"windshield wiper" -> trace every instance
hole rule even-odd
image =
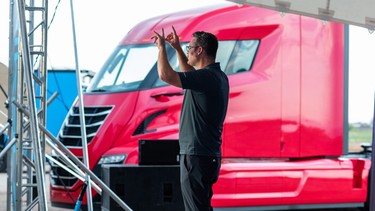
[[[104,92],[108,91],[108,90],[101,88],[96,89],[90,90],[90,92]]]

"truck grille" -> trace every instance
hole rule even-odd
[[[55,187],[60,187],[69,188],[73,186],[78,180],[79,179],[67,171],[63,168],[59,166],[53,162],[49,162],[51,167],[50,176],[51,181],[51,185]],[[57,156],[53,156],[54,159],[61,163],[65,164],[65,162],[61,158]],[[82,158],[77,158],[82,161]]]
[[[62,144],[68,147],[82,147],[82,137],[81,133],[80,124],[79,107],[72,107],[60,131],[58,138]],[[110,106],[106,107],[84,107],[85,118],[86,134],[87,143],[90,143],[97,133],[97,132],[104,121],[113,108],[114,107]]]

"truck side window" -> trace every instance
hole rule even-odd
[[[239,41],[224,41],[220,42],[218,51],[217,56],[217,61],[219,61],[224,72],[228,75],[236,74],[238,73],[250,71],[259,45],[259,40],[241,40]]]

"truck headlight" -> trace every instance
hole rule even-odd
[[[114,164],[123,163],[126,158],[126,155],[124,154],[122,155],[114,155],[104,156],[99,160],[98,164]]]

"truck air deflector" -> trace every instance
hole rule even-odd
[[[143,134],[151,132],[156,132],[153,130],[149,131],[148,132],[147,127],[152,121],[153,120],[160,115],[166,112],[166,109],[164,109],[156,112],[148,116],[142,121],[136,129],[133,134],[133,136],[136,135]]]

